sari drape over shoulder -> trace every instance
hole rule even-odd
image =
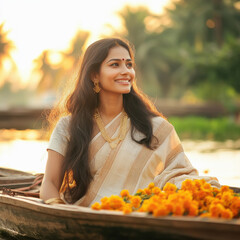
[[[191,164],[184,152],[183,148],[173,126],[167,121],[161,117],[155,117],[152,119],[153,129],[153,133],[157,140],[157,147],[153,150],[146,147],[133,141],[131,135],[131,126],[130,119],[128,119],[128,126],[127,134],[124,140],[114,149],[104,140],[100,132],[94,137],[90,143],[89,150],[90,158],[89,158],[93,179],[85,196],[78,200],[75,205],[88,206],[106,196],[119,195],[122,189],[128,189],[130,194],[134,194],[138,189],[147,187],[150,182],[154,182],[156,186],[162,188],[168,181],[180,188],[182,182],[186,179],[198,179],[203,178],[215,187],[220,187],[219,183],[215,178],[209,177],[200,177],[196,169]],[[60,153],[64,156],[69,137],[67,132],[67,128],[70,117],[65,117],[60,120],[55,129],[50,140],[48,149],[51,149]],[[120,114],[110,122],[105,128],[110,137],[114,137],[118,135],[119,125],[121,118]],[[138,141],[144,137],[142,133],[135,131],[134,136]],[[56,142],[57,138],[58,144]]]

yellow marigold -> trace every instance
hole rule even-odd
[[[161,191],[162,190],[158,187],[154,187],[153,189],[152,187],[152,193],[156,195],[158,195]]]
[[[228,187],[230,186],[222,186],[220,190],[221,193],[225,192],[229,192],[233,193],[233,190]]]
[[[212,188],[211,184],[205,182],[202,186],[202,189],[205,191],[212,192]]]
[[[185,210],[183,206],[183,204],[179,203],[175,204],[174,203],[173,210],[173,215],[180,216],[182,216],[184,214],[184,210]]]
[[[173,184],[169,182],[167,182],[163,189],[163,191],[168,192],[176,192],[177,188],[176,185]]]
[[[195,192],[196,187],[194,183],[191,179],[186,179],[186,180],[182,182],[181,189],[184,190],[188,190],[193,192],[194,190]]]
[[[122,210],[124,214],[128,214],[132,212],[132,208],[130,204],[128,203],[124,205],[122,209]]]
[[[221,213],[224,209],[223,205],[221,204],[212,204],[209,209],[209,214],[210,212],[211,217],[215,217],[216,218],[221,217]]]
[[[196,203],[192,202],[192,204],[190,204],[190,205],[187,209],[189,217],[190,216],[197,216],[199,214],[199,210],[197,202]]]
[[[129,197],[130,196],[129,191],[124,189],[125,190],[122,190],[120,194],[122,198],[123,197],[124,198],[125,197]]]
[[[141,194],[143,193],[143,190],[142,189],[138,189],[136,193]]]
[[[110,206],[111,208],[115,210],[118,210],[122,208],[124,204],[125,203],[121,197],[114,195],[113,195],[109,198]]]
[[[155,188],[153,187],[155,186],[153,182],[151,182],[148,186],[149,189]]]
[[[225,207],[229,207],[231,204],[234,196],[233,196],[231,192],[227,191],[225,192],[223,192],[221,199]]]
[[[110,210],[111,209],[110,202],[108,197],[105,197],[101,199],[101,209]]]
[[[193,179],[193,184],[195,187],[195,189],[201,189],[202,186],[206,183],[205,179],[195,179],[194,181]]]
[[[220,193],[220,189],[213,187],[212,190],[213,196],[218,196],[216,195]]]
[[[197,191],[195,194],[195,198],[198,200],[202,200],[207,196],[212,196],[212,193],[210,192],[208,192],[201,190]]]
[[[91,208],[95,210],[100,210],[101,208],[101,207],[100,203],[96,202],[93,204],[92,204]]]
[[[158,204],[156,202],[150,201],[147,206],[147,212],[152,212],[150,213],[154,212],[154,211],[158,206]]]
[[[101,199],[102,204],[103,203],[108,201],[110,199],[108,197],[104,197],[102,198]]]
[[[240,213],[240,197],[234,197],[232,200],[232,202],[230,208],[233,213],[234,217],[238,216]]]
[[[203,199],[203,204],[204,206],[208,206],[216,199],[214,197],[210,196],[206,196],[204,200]]]
[[[133,196],[131,199],[131,203],[134,208],[139,208],[140,206],[141,201],[141,197],[137,196]]]
[[[225,219],[232,219],[233,218],[233,214],[231,210],[229,209],[223,209],[221,212],[221,217]]]
[[[143,191],[143,194],[147,195],[151,195],[152,193],[151,189],[147,188],[146,187]]]
[[[153,215],[156,217],[161,216],[165,216],[169,215],[170,212],[169,211],[167,207],[163,205],[160,205],[162,206],[158,206],[155,210],[154,208]]]

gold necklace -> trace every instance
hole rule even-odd
[[[111,145],[109,146],[113,149],[116,148],[120,141],[121,141],[125,138],[127,130],[127,120],[128,118],[126,113],[123,109],[122,116],[122,118],[121,119],[119,132],[117,137],[113,138],[110,138],[106,131],[105,127],[98,109],[96,109],[96,111],[94,115],[95,120],[97,124],[102,136],[105,140],[106,141]]]

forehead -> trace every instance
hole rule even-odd
[[[116,46],[112,48],[109,51],[108,55],[105,60],[105,61],[109,61],[111,59],[131,59],[130,55],[128,51],[128,50],[121,46]]]

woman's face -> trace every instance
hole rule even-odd
[[[133,67],[133,61],[130,56],[128,51],[124,47],[120,46],[117,46],[110,49],[107,57],[102,63],[100,67],[99,73],[94,77],[93,81],[99,81],[101,89],[100,94],[102,95],[106,93],[119,94],[125,94],[130,92],[132,83],[135,77],[135,71]]]

